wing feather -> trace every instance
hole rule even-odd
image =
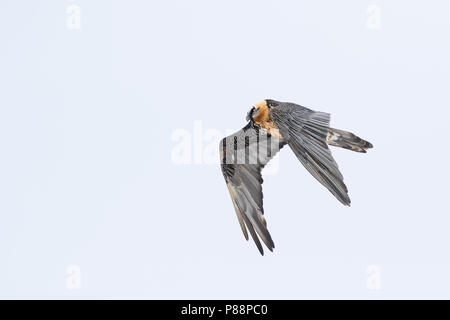
[[[250,122],[246,127],[235,133],[223,139],[220,145],[222,159],[221,164],[222,172],[225,178],[242,231],[247,241],[249,232],[262,256],[264,252],[260,238],[271,252],[274,247],[274,243],[269,232],[264,218],[262,185],[263,181],[261,174],[262,169],[285,143],[282,140],[268,134],[267,131],[258,128]]]
[[[326,140],[329,128],[330,117],[328,113],[314,111],[304,107],[294,104],[284,104],[270,108],[270,114],[271,118],[278,129],[300,161],[311,174],[315,178],[331,192],[339,201],[345,205],[350,205],[350,199],[348,195],[348,190],[343,181],[343,177],[327,145]]]
[[[245,238],[247,240],[249,239],[247,231],[243,217],[244,215],[238,206],[235,199],[236,195],[236,193],[232,186],[233,185],[231,185],[227,183],[227,186],[229,190],[236,213],[239,223]]]

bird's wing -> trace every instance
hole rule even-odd
[[[264,218],[262,185],[263,181],[261,174],[261,170],[285,143],[281,140],[268,134],[266,130],[261,130],[249,123],[246,127],[235,133],[223,139],[220,144],[221,164],[221,169],[226,181],[239,222],[245,237],[248,241],[248,231],[252,237],[262,255],[263,255],[263,248],[260,242],[259,237],[263,241],[270,251],[274,249],[274,244],[269,232]]]
[[[270,108],[270,117],[299,160],[312,175],[323,185],[341,202],[345,205],[350,205],[350,199],[348,195],[348,190],[343,181],[343,177],[327,145],[326,140],[329,128],[330,114],[322,112],[317,112],[295,104],[287,104],[280,106],[275,106]]]

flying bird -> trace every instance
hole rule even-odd
[[[245,127],[233,134],[221,140],[220,145],[221,167],[242,232],[247,240],[249,232],[262,256],[264,253],[260,238],[271,252],[275,247],[264,217],[261,170],[279,150],[287,143],[304,167],[343,204],[349,206],[351,202],[341,174],[328,146],[339,147],[363,153],[374,145],[349,132],[329,127],[330,117],[328,113],[315,111],[294,103],[283,102],[267,99],[257,104],[251,108],[246,117],[248,123]]]

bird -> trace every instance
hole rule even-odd
[[[246,117],[247,124],[240,130],[222,139],[219,145],[221,171],[225,179],[240,226],[246,240],[249,240],[248,232],[253,239],[261,255],[265,255],[260,239],[271,252],[275,247],[274,243],[267,227],[267,223],[264,215],[262,186],[263,182],[261,171],[277,152],[287,144],[308,172],[333,194],[343,205],[350,206],[351,201],[348,194],[348,189],[328,146],[339,147],[361,153],[365,153],[374,145],[350,132],[330,127],[330,113],[316,111],[294,103],[266,99],[252,106]]]

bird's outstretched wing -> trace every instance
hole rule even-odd
[[[327,113],[314,111],[296,104],[290,103],[270,107],[270,117],[299,160],[310,173],[336,197],[341,202],[345,205],[350,205],[350,199],[348,195],[348,190],[343,181],[343,177],[339,170],[338,166],[333,158],[326,141],[329,129],[330,115]]]
[[[249,122],[248,125],[239,131],[223,139],[220,144],[221,168],[241,227],[245,237],[248,241],[248,231],[252,237],[262,255],[263,255],[263,248],[260,242],[259,237],[263,241],[271,252],[274,247],[274,243],[268,230],[266,222],[264,218],[262,185],[263,181],[261,174],[261,170],[269,161],[284,145],[284,141],[268,134],[266,130],[260,129]]]

